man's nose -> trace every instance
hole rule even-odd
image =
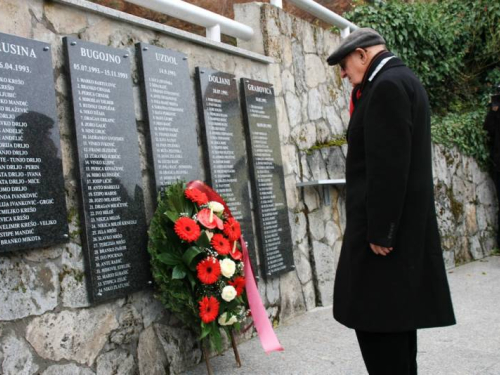
[[[341,77],[342,79],[347,77],[347,74],[345,70],[341,68],[340,75],[341,73]]]

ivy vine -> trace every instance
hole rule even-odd
[[[474,157],[483,168],[487,166],[489,157],[486,142],[486,135],[482,129],[487,104],[493,87],[500,83],[500,0],[452,0],[430,1],[423,0],[409,3],[401,0],[367,2],[362,0],[358,0],[351,11],[343,15],[349,20],[361,27],[372,27],[381,33],[386,40],[389,49],[402,58],[421,80],[428,93],[433,114],[432,123],[433,140],[448,147],[456,146],[465,154]]]

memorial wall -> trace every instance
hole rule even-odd
[[[332,86],[343,102],[349,93],[337,85],[334,71],[313,82],[321,71],[309,57],[325,57],[338,38],[266,5],[243,5],[240,10],[262,13],[265,17],[244,17],[245,21],[273,23],[281,16],[284,26],[296,28],[266,37],[270,47],[281,34],[275,53],[254,45],[246,49],[202,43],[166,26],[153,24],[82,0],[41,1],[0,0],[0,236],[0,374],[65,374],[154,374],[177,373],[200,360],[201,354],[192,335],[176,322],[154,297],[147,254],[147,227],[156,206],[155,201],[166,185],[177,180],[203,179],[220,192],[242,222],[263,301],[274,324],[317,306],[322,285],[311,265],[316,239],[310,240],[304,197],[313,214],[315,193],[295,188],[301,179],[300,144],[309,128],[326,129],[326,114],[308,110],[308,84],[314,84],[322,103],[334,103],[328,87]],[[342,104],[337,111],[339,119],[345,109]],[[253,29],[262,34],[260,23]],[[250,81],[255,91],[244,85]]]
[[[114,48],[65,36],[63,42],[76,138],[84,254],[88,296],[91,303],[122,297],[152,285],[147,248],[147,230],[134,103],[130,54],[127,50]],[[240,222],[257,277],[261,263],[268,278],[294,268],[289,227],[275,103],[272,85],[242,78],[242,91],[245,111],[242,117],[236,76],[228,73],[196,67],[199,112],[202,131],[206,180],[226,201],[234,217]],[[3,158],[0,185],[3,190],[0,220],[2,252],[19,249],[32,249],[57,243],[68,238],[61,162],[58,156],[59,136],[56,128],[50,140],[50,129],[55,127],[54,85],[51,70],[50,45],[1,33],[0,40],[7,58],[0,61],[5,100],[0,98],[0,113],[4,119],[1,140]],[[193,147],[198,145],[194,109],[186,54],[140,43],[137,48],[142,73],[140,77],[152,148],[155,186],[158,195],[173,181],[202,180],[200,160]],[[262,260],[258,262],[255,249],[252,216],[253,197],[256,201],[256,222]],[[246,136],[252,162],[247,163]],[[46,103],[36,100],[39,95],[48,99]],[[247,133],[243,129],[243,116],[247,125]]]

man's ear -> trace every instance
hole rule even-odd
[[[355,50],[359,57],[362,64],[364,65],[368,63],[368,57],[367,50],[366,50],[362,48],[358,48]]]

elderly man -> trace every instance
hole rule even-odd
[[[434,204],[431,153],[430,113],[427,95],[419,80],[403,62],[387,50],[384,39],[373,29],[363,28],[355,31],[346,38],[327,60],[330,65],[340,65],[342,78],[348,78],[354,88],[351,98],[351,117],[347,135],[349,147],[346,164],[346,227],[334,288],[334,317],[341,323],[355,330],[365,364],[370,375],[417,375],[417,329],[456,324],[442,254]]]

